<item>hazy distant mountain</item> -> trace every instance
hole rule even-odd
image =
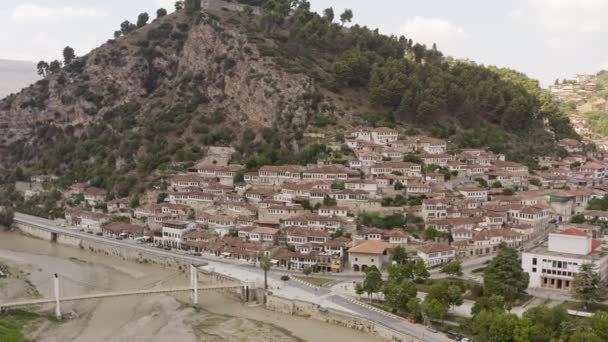
[[[36,71],[34,62],[8,60],[0,59],[0,99],[11,93],[15,93],[39,79]]]

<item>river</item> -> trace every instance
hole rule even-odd
[[[303,318],[275,313],[251,304],[244,304],[220,293],[202,292],[200,296],[200,308],[193,308],[188,305],[188,294],[127,297],[85,301],[63,305],[62,310],[66,319],[61,323],[45,322],[29,335],[30,339],[37,341],[61,342],[68,341],[96,342],[167,341],[250,341],[254,342],[279,341],[341,341],[358,342],[383,340],[353,330]],[[175,270],[155,265],[127,262],[116,257],[97,254],[28,237],[15,233],[1,232],[0,237],[0,262],[21,271],[25,282],[21,284],[15,280],[0,287],[0,302],[31,298],[36,295],[51,298],[53,294],[52,274],[60,274],[62,295],[74,295],[101,292],[189,286],[188,275]]]

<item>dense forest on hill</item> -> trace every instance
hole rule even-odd
[[[406,134],[427,134],[448,139],[460,148],[483,146],[535,167],[537,156],[563,154],[554,141],[564,137],[576,137],[565,115],[535,81],[516,71],[483,66],[446,57],[435,46],[429,47],[413,42],[410,38],[383,35],[374,30],[351,23],[354,15],[350,9],[339,15],[330,8],[319,14],[311,11],[308,0],[242,0],[238,2],[262,7],[260,16],[249,5],[241,11],[199,11],[200,1],[188,0],[171,16],[160,10],[155,21],[148,23],[148,15],[142,13],[135,24],[126,21],[105,45],[81,57],[42,65],[45,78],[22,93],[10,96],[0,103],[0,122],[3,117],[9,132],[16,116],[29,115],[33,118],[17,130],[23,135],[7,142],[6,165],[18,164],[29,173],[58,174],[64,187],[76,181],[89,181],[120,197],[140,192],[158,177],[160,171],[183,170],[203,156],[205,145],[232,145],[237,151],[233,161],[243,163],[250,171],[264,164],[309,163],[320,157],[341,158],[340,153],[330,153],[325,144],[340,139],[355,125],[395,127]],[[326,133],[326,140],[313,140],[304,137],[304,132]],[[16,178],[12,168],[7,168],[6,181]]]

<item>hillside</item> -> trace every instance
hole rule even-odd
[[[0,98],[3,98],[8,95],[16,92],[40,78],[36,75],[35,66],[32,62],[8,60],[0,59]]]
[[[284,0],[266,1],[261,15],[247,7],[231,4],[230,10],[216,6],[202,11],[184,9],[139,28],[126,25],[123,34],[58,70],[50,71],[46,78],[0,102],[0,152],[5,165],[18,163],[31,173],[59,174],[64,185],[77,181],[87,181],[126,196],[144,186],[142,180],[151,180],[155,170],[181,169],[204,157],[204,145],[233,146],[238,150],[234,160],[253,170],[261,164],[308,163],[327,152],[324,144],[339,139],[355,125],[390,126],[412,134],[423,132],[452,140],[459,147],[489,146],[493,151],[507,154],[508,158],[534,165],[536,156],[563,153],[556,147],[555,139],[576,135],[549,95],[539,88],[538,83],[517,72],[458,62],[444,56],[434,47],[429,49],[403,37],[389,37],[357,25],[347,28],[333,20],[333,12],[320,16],[310,11],[306,1],[296,2],[294,9],[283,6]],[[305,132],[324,133],[326,138],[313,141],[303,136]]]
[[[601,144],[608,136],[608,71],[601,71],[594,75],[583,75],[585,79],[569,80],[565,80],[555,85],[551,89],[553,94],[559,100],[566,113],[573,118],[573,124],[578,133],[583,136],[586,140]]]

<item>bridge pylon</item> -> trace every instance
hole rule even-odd
[[[198,269],[193,263],[190,267],[190,284],[192,288],[192,297],[191,295],[193,305],[198,305],[199,301],[198,294]]]
[[[53,278],[54,282],[55,305],[55,314],[56,318],[60,319],[62,318],[60,302],[60,295],[59,278],[57,273],[55,273]]]

